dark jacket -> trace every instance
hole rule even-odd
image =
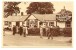
[[[23,27],[20,27],[19,29],[19,33],[23,33]]]
[[[16,26],[13,27],[13,32],[16,33]]]

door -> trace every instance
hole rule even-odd
[[[16,22],[16,26],[20,26],[20,23],[18,22]]]

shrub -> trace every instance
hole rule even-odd
[[[64,28],[64,36],[72,36],[72,28]]]
[[[37,28],[32,29],[32,28],[28,30],[29,35],[39,35],[40,31],[40,30],[41,29]]]

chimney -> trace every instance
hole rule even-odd
[[[21,12],[21,16],[23,16],[23,12]]]

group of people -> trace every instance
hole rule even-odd
[[[28,29],[26,25],[26,28],[25,26],[21,27],[23,26],[15,26],[14,24],[13,29],[13,35],[15,35],[17,33],[21,35],[24,34],[24,37],[26,37],[28,33]]]
[[[24,27],[20,26],[13,26],[13,35],[15,35],[17,33],[21,35],[24,34],[24,37],[26,37],[28,33],[28,27],[22,26]],[[47,27],[45,28],[46,30],[46,35],[48,38],[49,40],[51,36],[51,39],[53,39],[54,28],[56,27],[52,26],[51,27]],[[43,28],[44,27],[40,27],[40,38],[43,38],[43,32],[44,34]]]
[[[45,30],[46,34],[46,36],[47,36],[49,40],[51,36],[51,39],[53,39],[53,33],[55,32],[54,28],[56,27],[54,26],[49,26],[51,27],[47,27],[45,28],[46,32]],[[44,35],[43,28],[43,27],[40,27],[40,38],[43,38],[43,33]]]

